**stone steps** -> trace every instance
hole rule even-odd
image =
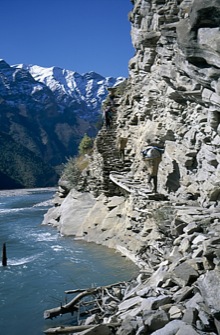
[[[96,137],[95,147],[97,151],[102,157],[103,160],[102,165],[102,169],[100,179],[99,181],[95,179],[90,182],[91,187],[97,189],[107,195],[115,194],[116,191],[119,195],[121,191],[115,183],[110,179],[110,175],[112,171],[116,171],[120,173],[124,172],[129,174],[131,163],[131,161],[127,159],[123,162],[120,157],[119,151],[116,146],[117,135],[116,124],[117,118],[117,114],[113,114],[111,129],[107,129],[104,125]]]

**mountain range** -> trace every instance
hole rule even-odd
[[[58,171],[66,159],[77,154],[79,143],[86,132],[91,138],[96,135],[100,126],[101,116],[101,106],[108,93],[108,88],[120,84],[125,78],[104,77],[94,72],[89,72],[81,75],[76,72],[55,67],[45,68],[35,65],[29,65],[19,64],[10,66],[2,59],[0,63],[0,144],[2,159],[0,166],[0,174],[6,177],[0,179],[0,189],[22,187],[42,187],[54,185],[59,178]],[[22,168],[23,164],[27,168]],[[33,169],[34,165],[38,169]]]

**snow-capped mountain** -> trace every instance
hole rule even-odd
[[[89,72],[82,75],[76,72],[56,67],[47,68],[36,65],[30,65],[18,64],[13,66],[14,68],[28,70],[29,72],[35,80],[46,85],[53,92],[61,111],[68,107],[74,107],[74,112],[81,118],[90,120],[95,117],[100,113],[102,101],[103,101],[108,93],[108,88],[118,85],[126,79],[122,77],[115,78],[111,77],[104,77],[94,72]]]
[[[13,162],[13,158],[15,154],[10,157],[10,165],[16,164],[14,169],[17,173],[21,170],[17,163],[22,161],[22,157],[26,156],[29,161],[33,159],[36,163],[31,165],[40,166],[39,160],[42,160],[42,172],[45,171],[45,165],[55,168],[65,162],[67,158],[76,155],[78,150],[78,146],[85,133],[90,136],[94,137],[98,131],[97,122],[100,118],[102,102],[108,94],[108,88],[117,85],[122,82],[124,78],[114,78],[110,77],[106,78],[94,72],[86,73],[82,75],[76,72],[58,68],[57,67],[45,68],[35,65],[26,65],[20,64],[11,66],[3,60],[0,60],[0,139],[4,137],[4,143],[10,143],[10,149],[5,152],[5,163],[0,166],[0,175],[5,173],[7,169],[8,153],[12,150],[18,151],[23,154]],[[31,185],[23,183],[18,177],[18,183],[26,187]],[[1,154],[6,146],[0,144]],[[26,149],[26,155],[23,153]]]

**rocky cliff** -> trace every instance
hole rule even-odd
[[[50,223],[58,226],[61,232],[71,233],[88,241],[94,241],[119,250],[135,261],[141,268],[140,276],[121,297],[112,314],[104,308],[101,320],[105,324],[116,322],[114,330],[117,335],[142,334],[164,335],[207,334],[220,334],[220,289],[219,255],[220,185],[219,181],[220,165],[220,91],[219,87],[220,53],[219,45],[220,33],[220,0],[133,0],[133,10],[129,15],[131,23],[131,34],[136,53],[129,63],[129,77],[122,93],[115,92],[116,111],[114,115],[111,129],[102,128],[96,138],[90,165],[79,185],[78,191],[86,190],[91,207],[84,210],[84,214],[80,224],[73,221],[67,210],[83,195],[72,189],[66,198],[64,181],[60,182],[58,197],[55,201],[57,206],[48,212],[44,223]],[[158,174],[158,193],[152,193],[147,182],[147,168],[140,152],[150,143],[165,148]],[[124,161],[120,158],[118,146],[121,138],[128,138]],[[113,334],[112,328],[106,327],[106,334]],[[71,230],[66,231],[67,223]]]
[[[125,94],[118,100],[116,134],[128,137],[128,144],[126,150],[126,157],[132,161],[131,168],[132,174],[135,179],[144,180],[143,167],[140,151],[147,145],[147,141],[159,143],[166,147],[159,173],[159,189],[162,193],[167,192],[179,198],[190,198],[206,204],[210,203],[217,204],[220,196],[219,179],[219,137],[220,127],[219,110],[220,106],[219,89],[219,54],[218,43],[220,35],[219,30],[219,1],[194,1],[193,6],[191,1],[135,1],[133,11],[130,15],[132,26],[131,34],[136,54],[129,64],[130,76]],[[98,164],[94,169],[98,175],[97,171],[98,167],[102,172],[102,165]]]

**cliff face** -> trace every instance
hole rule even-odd
[[[216,0],[191,1],[159,0],[135,0],[133,11],[129,14],[132,28],[131,34],[136,53],[129,63],[130,77],[115,90],[115,109],[111,128],[102,127],[95,140],[94,149],[90,164],[78,186],[78,191],[87,190],[96,197],[96,203],[82,223],[80,229],[76,229],[72,221],[72,234],[82,237],[86,240],[104,244],[110,247],[122,249],[138,258],[141,262],[146,260],[146,244],[152,244],[163,236],[182,234],[184,226],[191,222],[203,222],[203,216],[205,225],[213,223],[218,224],[218,217],[220,194],[220,102],[219,79],[220,61],[219,38],[220,3]],[[158,174],[158,193],[153,194],[147,183],[148,170],[140,152],[151,142],[164,148]],[[53,223],[58,224],[61,232],[65,233],[65,224],[72,218],[62,219],[62,205],[56,208]],[[118,147],[121,137],[128,140],[125,150],[125,159],[121,159]],[[163,243],[165,249],[171,240],[165,238]],[[70,196],[69,206],[78,196]],[[62,180],[59,191],[63,198]],[[58,200],[58,206],[63,201]]]
[[[219,219],[220,181],[220,94],[219,83],[220,59],[219,38],[220,2],[215,0],[190,1],[160,0],[136,0],[130,16],[132,26],[131,34],[136,53],[129,63],[130,75],[126,82],[115,90],[115,109],[111,128],[102,127],[95,140],[94,149],[90,164],[78,186],[78,191],[87,191],[96,198],[96,202],[89,212],[87,217],[83,216],[80,227],[67,216],[65,221],[66,208],[61,206],[62,200],[57,200],[58,205],[54,210],[52,222],[46,218],[46,223],[52,223],[59,226],[60,231],[65,234],[65,225],[72,225],[72,231],[67,233],[79,236],[88,241],[93,241],[121,250],[142,262],[148,261],[146,250],[160,240],[165,249],[170,248],[170,239],[182,234],[185,226],[191,223],[204,223],[205,227],[214,224],[218,226]],[[153,194],[147,183],[148,171],[141,152],[150,142],[164,148],[158,174],[158,193]],[[120,156],[119,144],[121,138],[127,138],[124,161]],[[64,202],[70,206],[78,197],[70,193],[69,199]],[[63,197],[66,188],[62,180],[58,194]],[[158,264],[162,261],[163,257],[157,260]]]
[[[58,197],[55,201],[57,206],[49,211],[45,218],[45,223],[57,225],[63,234],[70,234],[117,249],[133,259],[142,269],[140,275],[107,320],[104,318],[98,323],[118,321],[121,326],[114,332],[119,335],[140,334],[164,335],[173,334],[220,334],[220,311],[219,296],[220,270],[219,235],[220,209],[220,85],[219,81],[220,61],[220,1],[214,0],[133,0],[134,7],[129,16],[132,25],[131,34],[136,53],[129,63],[130,76],[122,86],[115,90],[115,109],[111,129],[102,128],[96,138],[90,165],[78,186],[78,190],[86,190],[90,193],[78,193],[72,189],[66,198],[64,181],[60,181]],[[158,174],[158,193],[152,193],[147,184],[148,173],[141,152],[150,142],[164,148]],[[127,138],[124,161],[119,154],[120,138]],[[81,214],[74,217],[70,210],[75,204],[80,209],[80,197],[84,206]]]
[[[143,165],[140,152],[147,144],[148,140],[153,143],[157,143],[165,147],[165,151],[158,175],[160,192],[172,194],[178,198],[187,198],[197,200],[205,205],[211,202],[219,203],[220,195],[219,172],[220,116],[220,86],[219,82],[220,60],[219,37],[220,6],[219,1],[194,1],[187,0],[181,1],[133,0],[134,8],[130,15],[132,40],[137,53],[129,62],[130,77],[127,82],[127,87],[118,101],[115,139],[122,135],[128,137],[128,144],[126,150],[126,157],[132,161],[131,168],[133,179],[145,180],[147,174],[143,172]],[[100,159],[100,150],[96,148],[91,175],[101,177],[107,153]],[[113,142],[109,149],[110,153],[117,142]]]

